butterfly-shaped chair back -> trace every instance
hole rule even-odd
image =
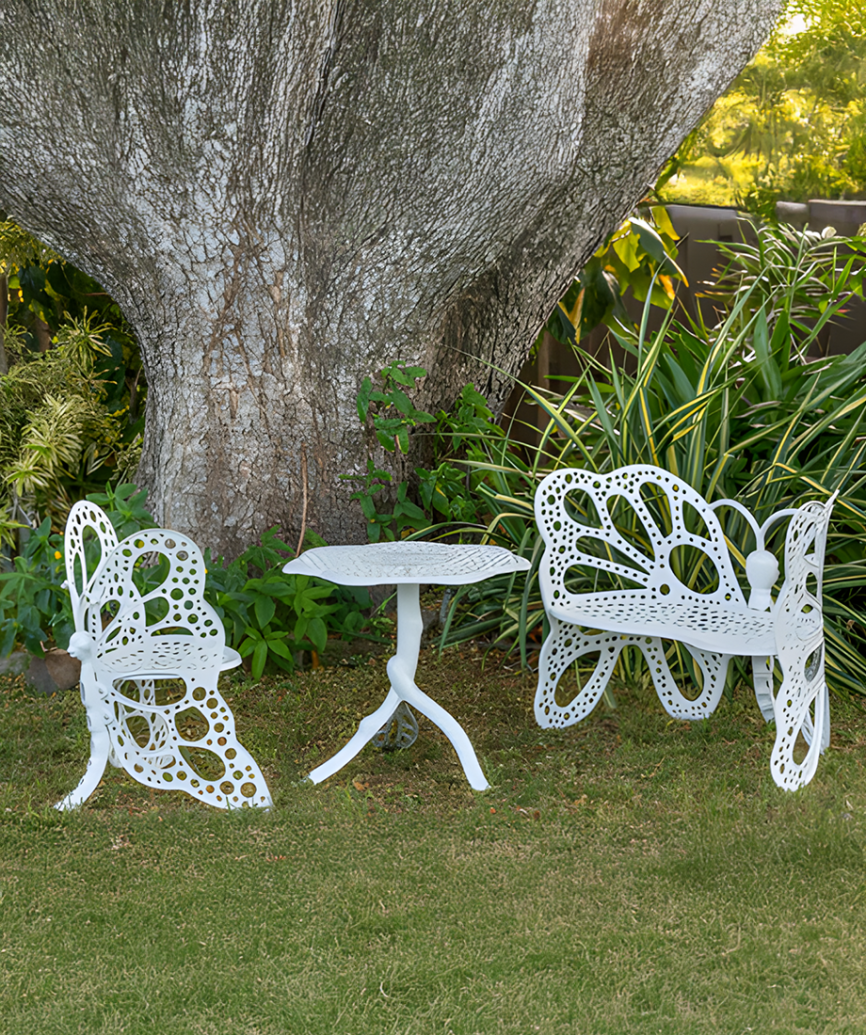
[[[187,537],[165,529],[145,529],[123,540],[104,561],[83,598],[88,624],[94,635],[98,665],[110,671],[122,671],[127,675],[159,675],[162,671],[190,672],[221,668],[225,644],[224,627],[204,596],[206,570],[201,550]],[[98,617],[103,626],[94,631]]]

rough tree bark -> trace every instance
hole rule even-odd
[[[0,0],[0,208],[104,284],[122,306],[140,339],[150,389],[142,477],[158,519],[231,556],[272,523],[299,529],[306,467],[307,522],[332,542],[362,538],[361,518],[338,474],[363,468],[364,450],[353,401],[362,377],[394,359],[427,367],[426,407],[448,405],[464,382],[473,378],[499,406],[510,386],[491,366],[517,371],[539,327],[583,262],[650,183],[661,164],[768,35],[778,0],[500,0],[183,0]]]

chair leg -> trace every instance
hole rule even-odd
[[[76,788],[53,807],[60,811],[66,811],[80,807],[90,796],[99,784],[105,770],[111,747],[111,742],[108,729],[104,725],[91,728],[91,752],[85,773]]]
[[[535,717],[539,726],[564,728],[581,720],[593,710],[604,691],[623,648],[638,638],[614,633],[584,635],[578,626],[564,623],[550,616],[550,632],[543,645],[539,659],[538,682],[535,700]],[[567,704],[558,704],[556,691],[561,678],[570,666],[584,655],[599,653],[599,659],[591,675]]]
[[[829,698],[822,663],[809,679],[804,664],[789,665],[789,671],[783,671],[783,682],[775,699],[776,737],[770,761],[771,773],[776,784],[786,790],[792,791],[810,782],[815,772],[822,752],[829,742]],[[799,763],[793,759],[797,738],[801,732],[809,748]]]
[[[690,699],[684,696],[672,675],[665,655],[663,641],[657,638],[642,637],[635,639],[648,663],[656,691],[664,708],[672,717],[688,721],[705,719],[715,711],[723,691],[731,655],[717,653],[701,650],[687,644],[683,644],[699,667],[703,677],[702,691],[696,698]]]

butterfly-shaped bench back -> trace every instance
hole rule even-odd
[[[546,547],[539,570],[542,595],[548,607],[563,607],[573,600],[587,606],[595,599],[639,598],[647,607],[654,598],[671,603],[679,599],[696,599],[734,607],[746,605],[718,518],[706,501],[684,481],[654,466],[631,465],[604,475],[580,469],[563,469],[544,478],[535,495],[535,516]],[[601,592],[572,593],[565,583],[569,573],[575,566],[597,569],[614,586]],[[698,574],[698,586],[683,583],[674,572],[686,570]],[[628,588],[614,588],[617,581]]]

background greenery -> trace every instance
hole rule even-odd
[[[712,291],[722,319],[714,327],[669,311],[658,332],[649,332],[649,304],[640,327],[621,326],[611,334],[628,359],[619,369],[611,356],[595,355],[576,345],[581,374],[565,380],[562,392],[545,392],[526,386],[547,422],[537,446],[517,448],[479,435],[468,461],[473,471],[486,475],[477,488],[489,506],[484,533],[528,557],[534,566],[525,580],[492,580],[462,589],[455,597],[445,637],[447,643],[484,635],[519,652],[525,665],[546,631],[536,572],[542,548],[534,525],[533,502],[537,482],[550,470],[571,465],[605,472],[628,463],[655,463],[683,478],[709,501],[738,498],[763,522],[772,512],[840,491],[832,522],[824,584],[828,679],[834,689],[861,694],[866,682],[866,477],[862,470],[866,405],[866,342],[849,356],[821,356],[820,339],[823,329],[853,297],[862,297],[866,267],[866,241],[760,227],[757,245],[726,245],[729,266]],[[739,568],[754,542],[741,517],[730,512],[724,528]],[[597,572],[576,568],[574,590],[593,587]]]
[[[90,492],[101,490],[107,481],[127,478],[134,470],[140,457],[146,387],[137,343],[117,304],[96,283],[11,222],[0,220],[0,547],[14,545],[19,524],[38,526],[47,516],[60,528],[71,504]]]
[[[734,205],[772,218],[776,199],[804,202],[811,198],[866,198],[866,13],[859,0],[789,0],[786,11],[771,39],[713,107],[670,162],[659,184],[665,202]]]

